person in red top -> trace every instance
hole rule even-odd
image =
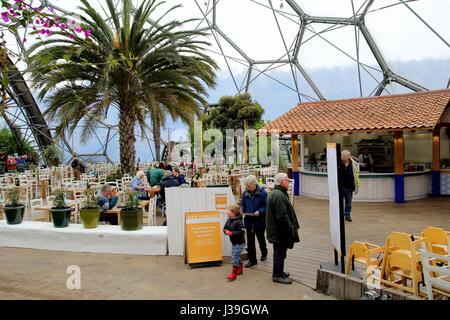
[[[6,163],[6,170],[9,172],[13,172],[17,171],[17,162],[15,156],[8,156]]]

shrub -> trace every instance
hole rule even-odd
[[[12,187],[14,188],[7,189],[5,192],[5,203],[7,207],[17,207],[21,206],[20,201],[20,188],[18,187]]]
[[[67,193],[65,190],[61,189],[57,190],[53,193],[54,198],[53,203],[53,208],[60,209],[67,208],[66,197],[67,199]]]

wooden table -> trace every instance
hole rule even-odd
[[[204,179],[198,179],[196,182],[197,187],[200,188],[204,188],[208,185],[206,185],[206,180]]]
[[[160,193],[161,189],[159,186],[158,187],[154,188],[156,187],[148,187],[147,190],[149,197],[152,198],[156,196]]]
[[[51,216],[50,212],[52,207],[52,205],[48,204],[47,205],[43,205],[35,207],[34,210],[39,211],[44,211],[45,215],[45,219],[44,217],[45,222],[51,222]],[[72,208],[74,206],[78,203],[77,202],[73,200],[68,200],[67,205]]]
[[[119,225],[121,224],[121,219],[120,214],[121,208],[117,208],[117,207],[110,210],[105,211],[106,214],[113,214],[117,215],[118,226]],[[139,206],[140,208],[144,208],[148,206],[150,202],[151,201],[144,200],[139,202]]]

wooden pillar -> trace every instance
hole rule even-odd
[[[298,159],[299,151],[299,146],[298,135],[294,134],[296,135],[291,135],[292,153],[292,174],[294,182],[294,195],[299,197],[300,193],[300,188],[299,183],[300,185],[299,166],[299,157]]]
[[[301,158],[300,161],[300,165],[301,171],[305,171],[305,135],[300,135],[300,154]]]
[[[394,158],[395,180],[395,203],[405,203],[404,188],[404,139],[402,131],[394,131]]]
[[[432,196],[440,196],[441,192],[440,188],[441,180],[440,164],[441,160],[440,155],[440,127],[437,126],[433,131],[432,138],[432,152],[433,156],[432,171]]]

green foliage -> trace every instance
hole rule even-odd
[[[62,161],[64,156],[64,152],[62,148],[58,147],[56,144],[54,144],[47,146],[43,151],[43,155],[45,159],[48,166],[58,166]]]
[[[38,163],[39,159],[38,153],[33,149],[29,143],[24,140],[19,130],[16,131],[18,136],[18,138],[20,145],[18,143],[12,132],[8,128],[0,129],[0,152],[7,154],[12,155],[16,153],[20,155],[24,155],[22,153],[28,154],[34,161],[34,163]]]
[[[36,88],[40,89],[39,99],[47,99],[49,106],[45,114],[49,120],[56,123],[57,134],[73,134],[76,128],[81,128],[81,137],[85,141],[93,135],[98,126],[98,122],[107,118],[110,110],[119,109],[119,125],[121,166],[124,173],[131,173],[135,158],[135,127],[137,123],[142,131],[148,128],[146,118],[151,117],[153,124],[159,127],[164,125],[166,117],[190,123],[195,115],[200,115],[206,102],[207,88],[215,86],[215,72],[217,65],[205,52],[204,47],[209,44],[201,40],[207,33],[184,28],[185,21],[165,19],[177,6],[165,10],[159,7],[165,2],[150,0],[138,1],[135,8],[131,0],[122,0],[118,3],[112,0],[101,1],[107,5],[100,11],[90,5],[91,1],[81,0],[82,21],[93,34],[88,40],[78,38],[70,39],[60,32],[55,32],[50,36],[30,47],[28,53],[32,67],[32,78]]]
[[[124,208],[128,210],[136,210],[140,209],[139,205],[139,201],[138,197],[135,193],[130,190],[126,190],[128,191],[125,191],[125,197]]]
[[[106,182],[116,182],[116,180],[120,180],[123,176],[123,172],[122,174],[121,170],[116,171],[114,174],[111,175],[108,175],[106,179]]]
[[[67,208],[66,200],[67,198],[67,191],[63,189],[58,189],[53,192],[54,199],[53,202],[53,208],[60,209]]]
[[[12,187],[14,188],[10,188],[5,191],[5,203],[7,207],[16,207],[21,206],[20,201],[20,188],[18,187]]]
[[[94,209],[99,208],[98,202],[97,202],[95,190],[93,189],[87,188],[84,193],[86,198],[83,204],[82,208],[85,209]]]
[[[206,129],[213,128],[218,129],[225,133],[225,129],[236,129],[244,127],[244,120],[247,120],[248,128],[258,129],[264,127],[264,122],[262,118],[264,111],[263,107],[257,102],[252,100],[250,94],[246,93],[234,97],[226,96],[220,98],[218,105],[209,108],[207,117],[204,122]]]

